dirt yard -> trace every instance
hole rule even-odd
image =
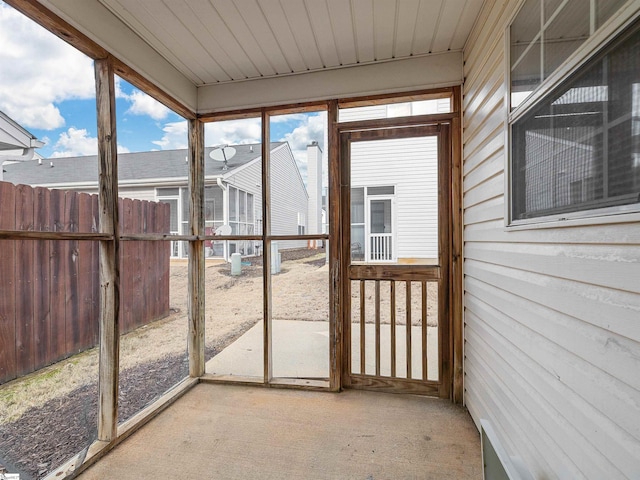
[[[98,367],[97,352],[94,348],[0,387],[0,464],[21,471],[25,478],[41,478],[92,442],[96,438],[97,381]],[[171,266],[170,291],[170,316],[122,336],[120,347],[120,371],[119,420],[123,421],[135,414],[188,374],[187,347],[187,265],[177,264]],[[242,276],[230,276],[230,265],[210,263],[206,267],[206,355],[207,361],[235,340],[262,318],[262,266],[260,260],[252,259],[250,265],[243,265]],[[272,277],[272,318],[317,321],[328,321],[329,302],[328,297],[329,278],[324,251],[304,250],[283,252],[281,273]],[[431,326],[437,324],[436,287],[430,287],[428,321]],[[420,321],[420,284],[412,286],[413,319]],[[404,286],[398,285],[397,322],[404,323]],[[354,281],[352,296],[354,319],[359,318],[359,283]],[[382,312],[389,311],[388,287],[381,289]],[[371,313],[374,289],[366,288],[366,310]],[[385,323],[388,319],[384,314],[381,320]]]

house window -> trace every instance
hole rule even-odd
[[[511,122],[511,220],[515,221],[546,217],[557,219],[558,215],[604,208],[626,206],[625,211],[636,210],[640,203],[640,22],[637,21],[548,93]],[[539,64],[553,66],[554,62],[542,60]],[[537,77],[544,79],[546,74],[543,68]],[[576,14],[574,23],[580,23],[582,17]],[[512,75],[512,97],[515,92]]]
[[[448,113],[452,111],[451,98],[449,94],[445,94],[435,97],[431,94],[426,94],[424,99],[416,98],[411,100],[400,97],[393,99],[387,99],[387,101],[373,105],[360,106],[359,102],[355,102],[357,106],[352,106],[351,104],[341,105],[339,109],[339,114],[338,121],[343,122],[358,121],[424,115],[444,113]]]
[[[301,213],[298,213],[297,218],[298,216],[298,224],[297,229],[298,235],[304,235],[305,233],[306,222],[306,218],[305,214]]]
[[[364,261],[365,233],[365,206],[364,187],[351,188],[351,261]]]
[[[511,105],[514,109],[520,104],[624,4],[627,0],[526,0],[510,26],[510,58]]]

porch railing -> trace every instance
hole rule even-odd
[[[393,261],[393,233],[381,233],[379,234],[371,234],[370,237],[369,261],[375,262],[380,261]]]

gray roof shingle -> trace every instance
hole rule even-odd
[[[85,183],[98,183],[97,155],[92,156],[55,158],[45,159],[40,166],[37,160],[4,165],[4,180],[16,184],[39,185]],[[120,182],[126,181],[177,178],[188,179],[187,149],[180,149],[118,154],[118,178]],[[223,163],[212,160],[208,155],[214,147],[205,147],[205,176],[223,175],[261,156],[261,144],[233,145],[237,152],[228,162],[228,170],[223,170]],[[271,142],[271,150],[280,146],[285,142]],[[50,168],[50,162],[55,166]]]

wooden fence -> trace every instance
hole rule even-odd
[[[98,337],[99,293],[99,242],[82,240],[0,240],[0,384],[97,345]],[[93,233],[98,231],[98,195],[26,186],[0,182],[0,230]],[[130,241],[121,243],[121,259],[120,332],[124,333],[168,315],[169,311],[169,243],[162,241]],[[120,198],[120,233],[168,233],[170,222],[169,204]]]

